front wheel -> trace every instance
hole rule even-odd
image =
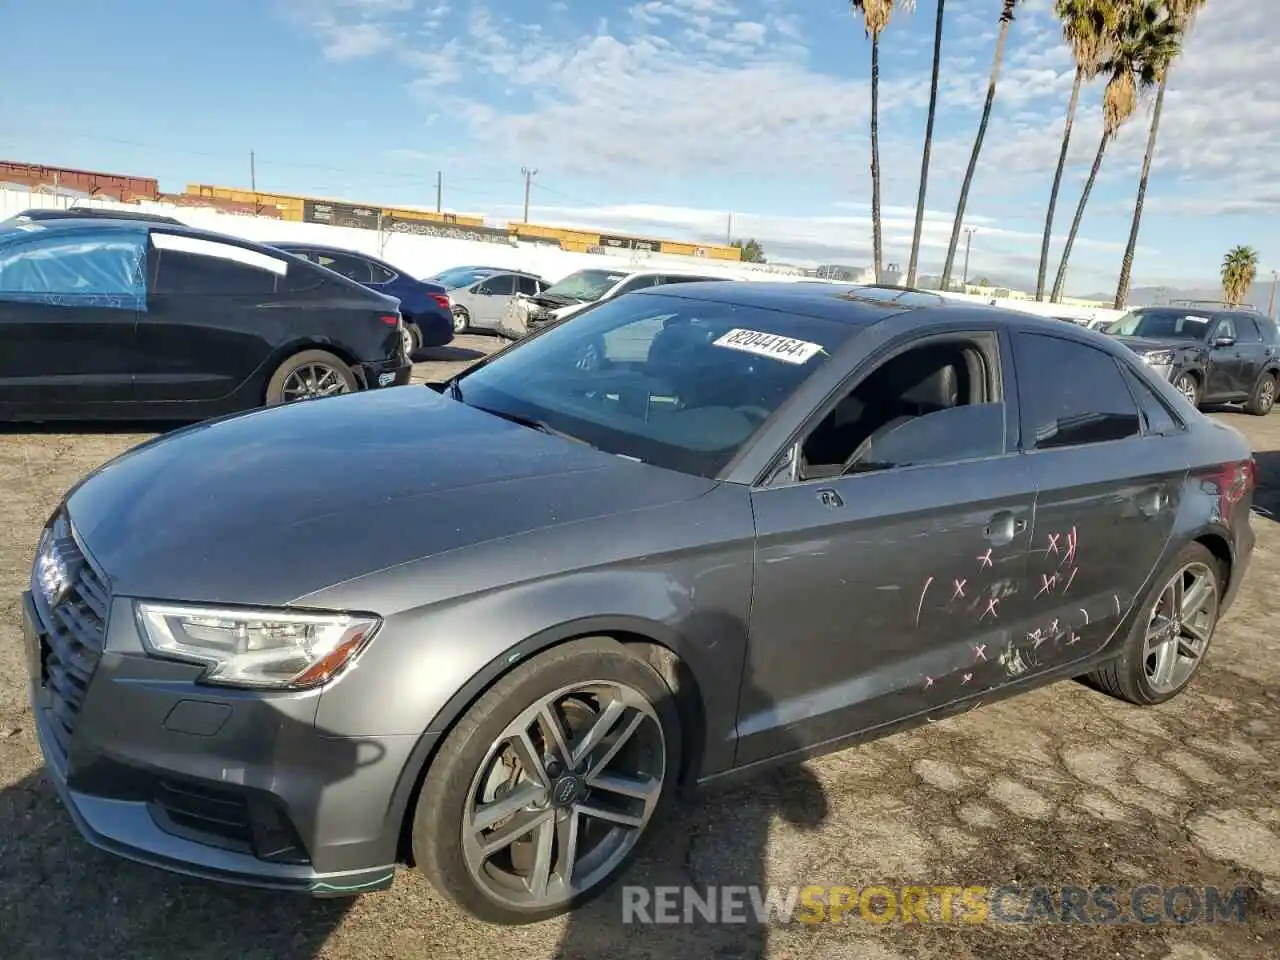
[[[1183,373],[1177,377],[1174,383],[1175,388],[1194,406],[1198,407],[1200,400],[1200,385],[1195,376],[1189,373]]]
[[[1152,705],[1165,702],[1183,691],[1200,668],[1216,629],[1223,584],[1222,568],[1218,559],[1203,545],[1192,542],[1165,567],[1154,581],[1155,587],[1129,637],[1119,658],[1096,671],[1091,678],[1104,692],[1138,705]]]
[[[348,393],[357,389],[358,384],[352,371],[340,358],[324,350],[306,350],[286,359],[274,373],[266,389],[266,401],[268,405],[277,405],[305,399],[314,399]]]
[[[1273,374],[1266,372],[1260,376],[1249,399],[1245,405],[1246,412],[1258,416],[1265,416],[1270,413],[1275,403],[1277,387],[1277,381]]]
[[[671,691],[656,670],[609,638],[590,638],[566,643],[528,661],[500,680],[465,714],[445,740],[427,774],[413,819],[412,836],[414,858],[435,888],[480,920],[507,925],[540,921],[571,909],[602,893],[638,854],[654,815],[669,802],[681,764],[681,727]]]

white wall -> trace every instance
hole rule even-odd
[[[0,221],[26,209],[87,205],[102,208],[139,209],[169,215],[189,225],[255,241],[307,241],[346,248],[379,256],[413,276],[424,277],[452,267],[470,265],[505,267],[533,272],[553,282],[577,270],[594,267],[616,270],[632,264],[637,268],[669,267],[673,269],[751,280],[791,281],[802,279],[794,270],[766,265],[748,265],[698,258],[628,252],[624,255],[597,255],[567,252],[545,245],[522,243],[514,245],[450,239],[297,222],[225,213],[213,209],[146,202],[134,206],[99,200],[88,201],[0,187]],[[1088,320],[1118,318],[1120,311],[945,293],[948,298],[995,305],[1026,313]]]

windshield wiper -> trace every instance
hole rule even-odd
[[[556,429],[544,421],[509,412],[480,406],[472,404],[473,408],[489,414],[552,436],[589,446],[587,442],[575,436]]]

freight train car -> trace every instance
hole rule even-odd
[[[0,161],[0,182],[18,183],[33,188],[70,190],[86,194],[91,197],[129,202],[143,199],[155,200],[160,193],[157,179],[152,178],[8,161]]]

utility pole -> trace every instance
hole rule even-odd
[[[251,189],[256,195],[256,170],[255,153],[251,149],[250,156]]]
[[[966,244],[963,277],[962,283],[967,286],[968,278],[970,254],[972,238],[977,228],[969,227],[965,228],[966,238]]]
[[[437,205],[436,209],[438,213],[442,212],[442,171],[437,171]]]
[[[733,238],[733,213],[728,214],[727,233],[727,238],[726,243],[731,246]]]
[[[522,167],[522,173],[525,179],[524,202],[524,208],[523,223],[528,224],[531,184],[533,177],[537,175],[538,171],[527,167]]]
[[[1268,310],[1268,316],[1275,318],[1275,307],[1277,288],[1277,283],[1280,282],[1280,271],[1272,270],[1273,279]]]

